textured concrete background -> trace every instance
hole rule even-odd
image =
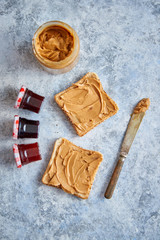
[[[0,21],[1,25],[0,38],[0,99],[1,103],[0,108],[1,121],[0,126],[1,139],[0,152],[0,240],[32,240],[36,239],[41,240],[69,240],[95,240],[99,239],[116,240],[160,240],[160,89],[160,0],[131,0],[83,1],[63,0],[59,1],[51,0],[36,1],[0,0]],[[58,137],[65,137],[80,146],[89,149],[97,150],[103,153],[104,159],[98,171],[88,200],[81,200],[58,189],[46,186],[41,183],[41,178],[48,163],[53,148],[54,142]],[[105,91],[118,103],[119,113],[98,126],[82,138],[77,135],[69,122],[53,100],[53,96],[81,78],[87,71],[95,71],[99,76]],[[81,47],[79,64],[71,71],[63,75],[53,76],[42,70],[32,54],[31,43],[32,37],[38,26],[49,20],[61,20],[71,25],[77,32],[80,38]],[[40,135],[38,140],[43,160],[17,169],[13,158],[12,147],[13,141],[11,137],[14,114],[40,120]],[[120,145],[133,108],[142,97],[150,97],[151,105],[141,125],[124,167],[112,200],[106,200],[103,196],[115,164]],[[13,107],[19,89],[22,84],[29,88],[46,97],[43,107],[39,115],[21,110],[17,111]],[[34,142],[34,140],[19,140],[18,143]]]

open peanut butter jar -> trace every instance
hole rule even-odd
[[[44,69],[53,74],[59,74],[67,72],[71,70],[77,63],[79,59],[79,55],[80,45],[78,36],[74,29],[72,28],[67,24],[63,22],[57,21],[51,21],[45,23],[39,27],[35,33],[33,38],[32,41],[32,46],[34,55],[38,61],[42,66]]]

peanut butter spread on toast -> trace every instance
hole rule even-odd
[[[118,107],[116,103],[107,95],[103,89],[100,81],[98,77],[95,73],[87,73],[83,78],[73,85],[67,89],[60,93],[55,96],[55,99],[57,103],[62,109],[70,119],[77,132],[79,136],[82,136],[97,125],[113,115],[118,111]]]
[[[42,180],[43,183],[49,185],[62,188],[66,192],[77,195],[79,197],[84,198],[88,198],[91,187],[97,170],[103,158],[102,155],[98,152],[83,149],[73,144],[66,139],[62,138],[56,141],[53,152],[52,156]]]

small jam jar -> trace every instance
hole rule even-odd
[[[35,33],[33,38],[32,41],[32,46],[33,52],[35,57],[45,70],[53,74],[59,74],[67,72],[71,70],[77,63],[79,59],[79,55],[80,45],[78,36],[74,29],[72,28],[67,24],[63,22],[59,21],[51,21],[45,23],[39,27]]]
[[[31,120],[24,118],[22,118],[17,115],[14,116],[13,134],[13,139],[24,138],[38,138],[38,131],[39,121],[35,120]]]
[[[19,108],[26,109],[30,111],[32,111],[36,113],[39,113],[40,109],[41,106],[44,99],[44,97],[37,94],[30,90],[24,86],[22,86],[19,92],[14,108]]]
[[[33,162],[41,160],[41,156],[39,152],[39,147],[37,141],[36,143],[28,144],[14,144],[13,147],[13,151],[17,167],[17,168],[21,168],[22,166],[30,163]]]

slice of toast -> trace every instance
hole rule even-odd
[[[89,72],[82,78],[77,82],[67,89],[55,95],[55,100],[60,107],[68,117],[70,120],[78,135],[82,136],[99,124],[108,118],[112,116],[117,113],[118,109],[117,105],[106,93],[103,89],[101,82],[96,73]]]
[[[103,159],[102,154],[96,151],[92,151],[81,148],[75,145],[66,139],[64,138],[59,138],[55,143],[52,155],[46,170],[43,176],[42,181],[44,184],[56,187],[61,188],[66,192],[77,196],[83,199],[87,199],[89,195],[96,173],[100,164]]]

